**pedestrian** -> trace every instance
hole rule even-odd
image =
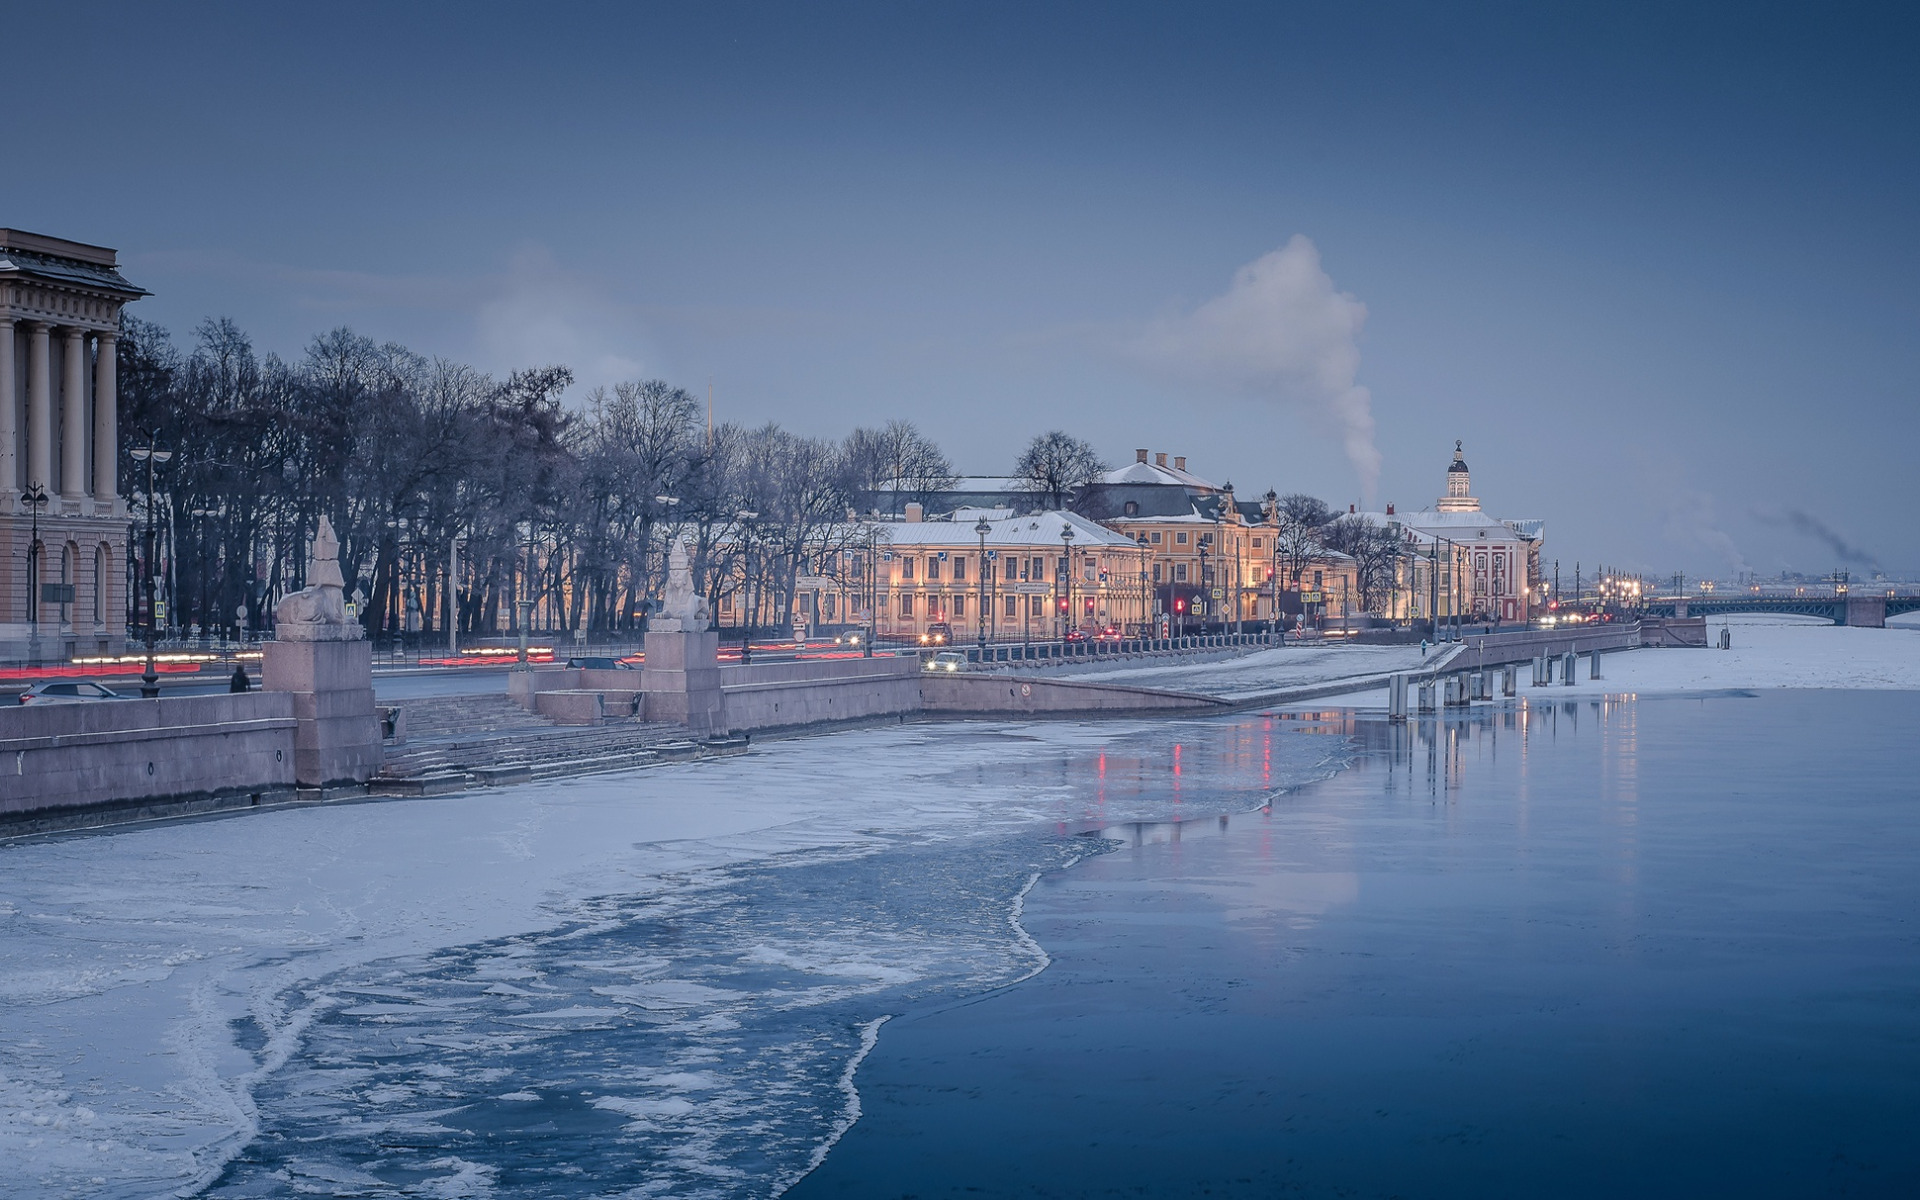
[[[1423,660],[1427,657],[1429,646],[1429,641],[1423,636],[1421,643],[1422,658]]]
[[[236,663],[235,669],[230,681],[230,692],[235,694],[248,692],[250,688],[250,681],[243,664]]]

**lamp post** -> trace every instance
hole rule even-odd
[[[1062,637],[1063,643],[1073,627],[1072,588],[1073,565],[1071,555],[1071,546],[1075,536],[1072,526],[1063,524],[1061,535],[1063,547],[1063,597],[1064,603]]]
[[[154,559],[155,555],[154,509],[156,504],[156,468],[171,459],[173,452],[156,449],[157,430],[148,430],[148,445],[130,449],[129,453],[136,462],[145,462],[147,469],[147,492],[145,510],[145,558],[144,569],[147,600],[144,636],[145,652],[145,670],[142,677],[141,694],[143,698],[157,698],[159,694],[157,669],[155,664],[156,608]]]
[[[977,521],[974,531],[979,538],[978,577],[979,605],[977,610],[978,644],[984,656],[987,640],[987,624],[989,613],[988,580],[990,565],[987,558],[986,539],[991,530],[990,523],[983,517]]]
[[[526,523],[527,550],[526,567],[524,572],[521,593],[516,599],[518,634],[518,653],[515,671],[530,671],[529,644],[529,627],[533,605],[531,594],[534,563],[534,523],[530,520]]]
[[[30,628],[29,646],[31,656],[38,657],[38,624],[40,580],[39,569],[41,545],[38,533],[39,512],[49,503],[49,495],[39,483],[31,483],[21,496],[22,502],[28,506],[31,516],[31,532],[27,576],[27,604]]]
[[[202,625],[202,637],[211,638],[213,624],[218,615],[217,603],[210,595],[212,590],[209,572],[207,545],[209,538],[209,518],[224,514],[224,508],[198,506],[189,511],[199,522],[199,557],[200,595],[199,609],[204,618]]]
[[[1211,535],[1202,533],[1197,540],[1199,560],[1199,589],[1204,602],[1211,599],[1211,589],[1209,585],[1209,571],[1207,560]],[[1193,615],[1189,607],[1189,619]],[[1201,629],[1204,636],[1204,621]]]

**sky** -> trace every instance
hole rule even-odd
[[[576,371],[575,404],[596,384],[657,376],[713,397],[718,418],[826,436],[901,417],[931,433],[965,473],[1003,474],[1028,438],[1055,427],[1089,440],[1116,466],[1142,447],[1187,456],[1190,468],[1241,493],[1310,491],[1337,505],[1429,505],[1461,438],[1477,494],[1495,515],[1546,519],[1548,562],[1727,577],[1737,571],[1920,573],[1912,457],[1920,446],[1920,71],[1920,18],[1893,6],[993,4],[44,5],[11,13],[9,166],[0,173],[0,224],[119,248],[127,277],[154,293],[133,310],[188,345],[203,318],[233,316],[263,350],[296,358],[314,335],[338,326],[498,372],[559,361]]]

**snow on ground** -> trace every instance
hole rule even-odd
[[[1424,660],[1421,646],[1371,646],[1334,643],[1325,645],[1290,645],[1203,664],[1171,662],[1073,673],[1071,679],[1190,692],[1228,699],[1250,698],[1289,688],[1306,687],[1345,678],[1419,669]]]
[[[1533,689],[1527,665],[1520,665],[1520,695],[1547,693],[1551,698],[1599,694],[1655,694],[1733,689],[1801,688],[1920,689],[1920,624],[1897,620],[1884,629],[1840,627],[1813,617],[1735,615],[1708,620],[1709,640],[1715,647],[1723,624],[1730,631],[1730,650],[1684,648],[1646,649],[1602,655],[1602,680],[1590,680],[1588,661],[1582,657],[1574,686],[1564,686],[1558,678],[1549,688]],[[1337,698],[1340,703],[1385,705],[1384,688]]]

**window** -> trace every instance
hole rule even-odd
[[[1136,501],[1126,501],[1123,506],[1123,514],[1129,517],[1138,516],[1139,506]]]
[[[1037,595],[1028,596],[1029,602],[1029,616],[1044,616],[1044,597]]]
[[[927,562],[926,579],[930,581],[935,581],[941,579],[941,560],[936,556],[930,556]]]
[[[902,618],[911,618],[914,613],[914,596],[910,594],[901,594],[899,610]]]
[[[1002,561],[1004,579],[1010,583],[1018,579],[1020,560],[1010,557]]]
[[[1323,571],[1316,569],[1313,573],[1313,582],[1315,590],[1320,590],[1323,586]]]
[[[1006,617],[1013,618],[1019,615],[1018,609],[1019,597],[1010,595],[1005,597],[1004,606],[1004,612]]]
[[[1251,540],[1251,549],[1257,551],[1263,549],[1263,539],[1260,537],[1253,537]]]
[[[1184,563],[1176,563],[1174,566],[1174,580],[1177,582],[1185,582],[1188,578],[1188,564]]]
[[[1152,580],[1155,584],[1162,582],[1162,565],[1156,561],[1152,566]]]
[[[962,595],[957,595],[952,598],[951,605],[951,615],[955,618],[964,618],[966,614],[966,597]]]
[[[909,581],[914,580],[916,559],[908,557],[902,560],[901,579]]]
[[[1031,577],[1034,581],[1044,579],[1044,568],[1043,559],[1034,556],[1030,561]]]
[[[967,559],[963,556],[954,559],[952,565],[953,569],[952,576],[955,581],[965,581],[967,577]]]
[[[827,619],[831,621],[835,618],[836,606],[836,598],[834,594],[829,593],[824,596],[824,608]]]
[[[723,613],[732,613],[733,601],[732,595],[729,593],[721,595],[720,602],[720,611]]]
[[[1175,535],[1175,544],[1180,545],[1184,545],[1188,544],[1188,535],[1186,531],[1178,531]]]
[[[1150,535],[1151,544],[1158,545],[1162,543],[1162,534],[1158,531],[1153,531]]]
[[[883,615],[888,612],[890,598],[888,593],[882,592],[877,596],[877,602],[878,612]]]

